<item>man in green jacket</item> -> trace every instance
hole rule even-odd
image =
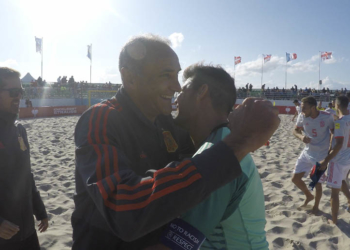
[[[187,226],[186,222],[205,235],[206,239],[199,249],[269,249],[264,228],[266,223],[265,217],[264,194],[260,177],[252,157],[248,154],[240,163],[242,170],[242,175],[219,189],[213,192],[210,197],[180,217],[185,223],[181,222],[177,219],[169,228],[161,240],[164,245],[173,249],[175,245],[197,246],[200,236],[196,231]],[[236,92],[234,80],[225,70],[220,67],[207,66],[202,64],[196,64],[187,68],[183,75],[184,85],[181,92],[176,101],[178,112],[174,122],[189,131],[197,150],[195,155],[199,155],[230,134],[230,130],[227,126],[229,114],[236,101]],[[236,124],[244,121],[235,119],[235,110],[230,117],[233,130]],[[183,230],[172,230],[180,225]],[[243,103],[238,109],[245,107]],[[218,170],[221,165],[217,165]]]

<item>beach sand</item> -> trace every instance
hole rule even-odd
[[[323,195],[320,205],[322,212],[319,216],[311,215],[306,211],[297,209],[303,202],[304,196],[296,188],[291,181],[292,172],[296,161],[304,146],[301,142],[294,138],[292,131],[294,124],[291,120],[292,116],[281,115],[282,122],[279,128],[271,139],[269,147],[263,147],[252,154],[260,173],[264,188],[267,224],[266,225],[267,237],[271,249],[350,249],[350,213],[346,212],[346,199],[344,195],[340,194],[340,205],[338,226],[327,225],[327,220],[330,216],[330,196],[331,190],[323,185]],[[38,233],[42,249],[70,249],[72,242],[72,230],[70,220],[74,207],[73,196],[75,187],[74,178],[74,127],[80,117],[74,116],[68,117],[32,119],[28,120],[22,120],[21,123],[26,127],[31,147],[32,170],[35,177],[36,184],[41,194],[49,216],[49,227],[46,233]]]
[[[70,220],[74,207],[73,197],[75,189],[74,173],[75,169],[74,158],[74,129],[79,117],[75,116],[70,117],[50,118],[45,118],[26,120],[21,121],[27,130],[28,137],[31,149],[31,157],[32,169],[37,187],[45,204],[49,219],[49,227],[47,231],[43,233],[38,233],[39,239],[42,249],[71,249],[72,241],[72,229]]]

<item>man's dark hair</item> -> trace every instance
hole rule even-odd
[[[336,96],[336,101],[338,106],[341,108],[347,108],[349,103],[349,98],[348,98],[345,96],[338,96],[337,98]]]
[[[329,102],[328,105],[331,109],[333,106],[332,102]]]
[[[299,101],[298,100],[294,100],[293,103],[299,103]]]
[[[224,112],[229,114],[233,107],[236,101],[236,95],[235,80],[220,66],[205,65],[201,63],[197,63],[190,66],[186,68],[183,74],[183,81],[185,82],[187,79],[192,78],[192,85],[194,90],[198,90],[203,84],[207,84],[212,102],[213,108],[219,112]]]
[[[6,67],[0,67],[0,89],[5,87],[5,84],[3,80],[6,79],[13,77],[20,78],[20,73],[17,71],[13,69]]]
[[[156,35],[151,34],[136,36],[132,38],[125,44],[121,50],[119,57],[119,71],[124,67],[136,73],[140,74],[142,71],[144,63],[146,62],[150,55],[158,49],[166,47],[170,48],[171,42],[167,39]]]
[[[307,96],[309,97],[305,97],[301,99],[301,102],[309,104],[312,108],[312,106],[317,106],[317,102],[315,98],[311,96]]]

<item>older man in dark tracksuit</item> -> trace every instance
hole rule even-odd
[[[119,60],[119,67],[122,77],[123,86],[113,98],[93,106],[81,116],[75,130],[76,158],[76,181],[75,210],[72,215],[73,237],[73,249],[102,249],[106,250],[125,249],[142,249],[158,242],[159,228],[202,201],[213,191],[238,177],[242,173],[239,162],[248,153],[263,145],[277,128],[279,120],[270,103],[249,101],[237,113],[236,126],[230,136],[200,155],[178,162],[180,155],[191,151],[190,143],[174,125],[171,116],[171,100],[175,92],[180,92],[181,88],[178,79],[178,74],[181,69],[177,56],[165,41],[155,36],[142,36],[133,39],[123,47]],[[154,169],[152,176],[147,177],[147,171]],[[257,121],[263,125],[258,125],[252,121]]]
[[[0,67],[0,249],[13,250],[39,250],[40,248],[38,239],[34,224],[33,214],[40,222],[38,231],[42,232],[46,230],[48,226],[48,222],[47,215],[44,204],[36,187],[31,169],[29,145],[25,128],[16,122],[16,118],[18,113],[20,99],[23,93],[22,87],[19,78],[20,74],[16,71],[8,68]]]

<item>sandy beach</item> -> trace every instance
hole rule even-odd
[[[303,144],[292,136],[293,121],[291,122],[292,116],[281,115],[282,122],[279,128],[271,139],[269,147],[263,147],[252,154],[260,173],[264,188],[267,224],[266,225],[267,238],[271,249],[350,249],[350,213],[345,211],[347,202],[345,196],[341,194],[338,226],[327,225],[327,220],[330,216],[330,196],[331,190],[323,185],[323,196],[320,204],[321,214],[317,216],[309,214],[307,210],[298,210],[304,199],[302,192],[297,190],[291,180],[292,173],[295,162],[303,148]],[[72,242],[72,231],[70,219],[74,207],[73,196],[75,187],[74,180],[74,128],[79,116],[51,118],[24,120],[20,122],[26,127],[31,147],[32,170],[35,176],[36,185],[40,191],[49,216],[49,228],[47,232],[38,234],[42,249],[70,249]]]

